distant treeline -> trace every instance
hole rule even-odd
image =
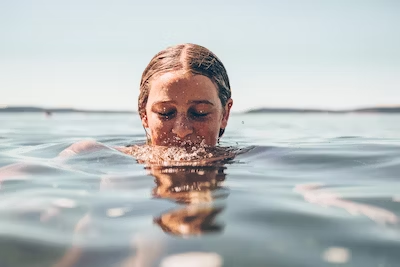
[[[400,106],[398,107],[376,107],[356,109],[342,110],[336,110],[314,109],[303,109],[281,108],[266,108],[252,109],[248,111],[244,112],[247,113],[339,113],[337,114],[344,113],[400,113]]]
[[[120,111],[100,110],[86,110],[74,109],[66,108],[62,109],[52,108],[49,109],[36,107],[6,107],[4,108],[0,108],[0,113],[5,112],[14,113],[31,112],[52,113],[107,113],[118,114],[131,113],[135,113],[132,111]]]

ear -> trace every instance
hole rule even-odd
[[[148,121],[146,113],[144,113],[141,117],[142,124],[144,128],[148,128]]]
[[[231,108],[233,104],[233,100],[231,99],[229,99],[226,104],[224,108],[224,111],[221,123],[221,128],[224,129],[228,126],[227,125],[230,113]]]

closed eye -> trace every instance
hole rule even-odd
[[[157,114],[161,117],[165,119],[170,119],[175,113],[175,111],[172,111],[168,112],[157,112]]]
[[[191,112],[190,114],[192,118],[199,120],[205,119],[210,113],[198,112]]]
[[[192,115],[198,117],[203,117],[208,115],[210,113],[204,113],[192,112]]]

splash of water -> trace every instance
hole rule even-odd
[[[232,147],[219,147],[221,146],[214,147],[208,146],[203,143],[198,145],[188,146],[168,146],[136,145],[130,146],[126,153],[133,156],[141,163],[164,166],[201,166],[214,165],[218,163],[225,163],[230,161],[237,155],[243,151],[243,149]]]

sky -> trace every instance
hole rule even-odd
[[[150,60],[157,52],[169,46],[181,43],[194,43],[207,47],[221,59],[227,69],[232,89],[233,111],[242,111],[258,107],[313,108],[344,109],[379,105],[383,106],[400,105],[400,1],[396,0],[265,0],[227,1],[205,0],[201,1],[181,0],[158,1],[112,0],[0,0],[0,106],[34,106],[90,109],[129,110],[136,111],[140,80],[143,71]]]

